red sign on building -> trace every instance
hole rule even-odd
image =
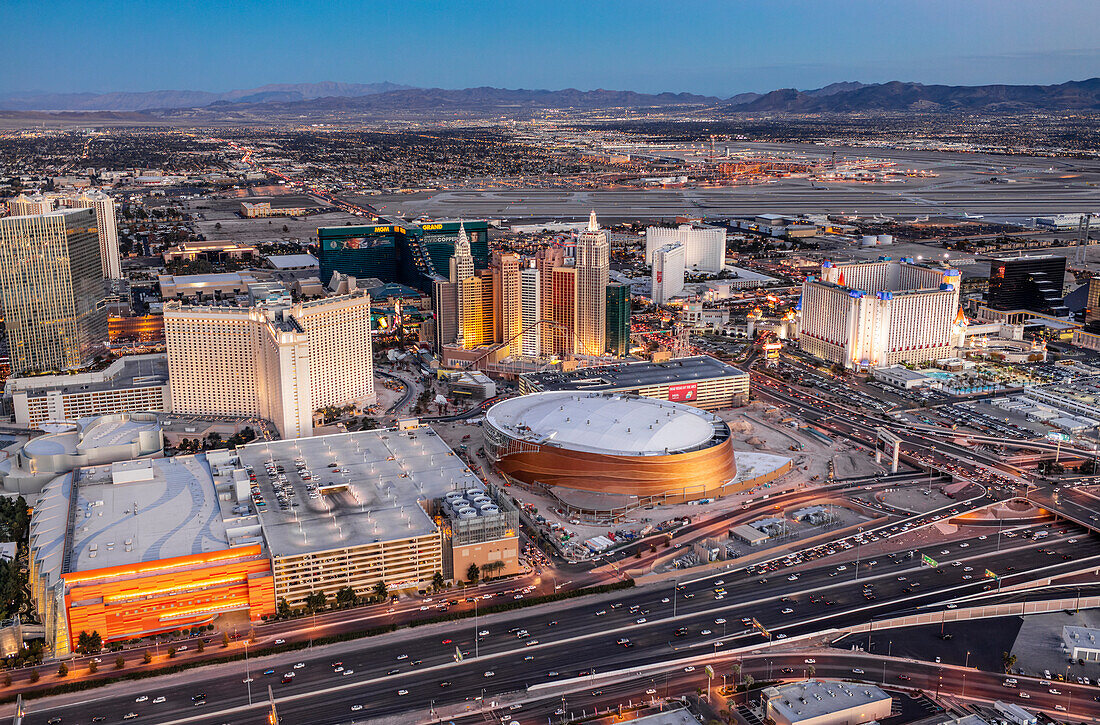
[[[697,398],[697,383],[691,383],[689,384],[670,385],[668,399],[673,402],[694,402]]]

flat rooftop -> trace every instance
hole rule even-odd
[[[25,391],[32,397],[54,391],[64,394],[146,387],[166,384],[168,379],[167,355],[161,354],[151,354],[121,357],[102,371],[69,375],[54,375],[19,377],[9,377],[5,384],[5,391],[8,395],[16,391]]]
[[[569,372],[545,372],[524,374],[523,378],[539,390],[609,391],[667,384],[675,384],[733,376],[748,376],[746,372],[709,356],[695,356],[675,359],[660,363],[647,361],[588,367]]]
[[[814,719],[822,716],[875,702],[892,699],[889,695],[875,685],[816,680],[812,679],[763,690],[769,707],[784,715],[790,721],[795,722]]]
[[[716,434],[716,422],[724,426],[715,416],[691,406],[634,395],[607,393],[540,392],[513,398],[495,404],[486,413],[486,422],[514,438],[541,444],[611,455],[659,455],[698,448],[709,442]]]
[[[78,469],[74,474],[71,532],[68,571],[78,572],[222,550],[229,547],[223,515],[210,468],[204,455],[141,460]]]
[[[266,258],[268,263],[275,269],[293,269],[313,267],[319,267],[319,262],[316,257],[310,254],[288,254],[286,255],[271,255]]]
[[[698,720],[685,708],[678,708],[642,716],[628,721],[624,721],[624,725],[698,725]]]
[[[266,505],[259,515],[264,537],[273,556],[282,557],[416,537],[435,532],[438,528],[422,507],[427,501],[440,498],[450,491],[484,487],[480,480],[430,428],[425,426],[405,431],[393,429],[348,433],[252,444],[236,449],[242,465],[251,466]],[[280,507],[273,478],[266,471],[267,462],[282,466],[288,484],[294,493],[286,510]],[[311,480],[305,481],[297,466],[300,461],[310,473]],[[309,484],[317,484],[319,497],[310,498]]]
[[[725,265],[724,269],[735,273],[735,278],[719,279],[707,284],[714,286],[720,286],[724,284],[736,283],[740,280],[747,280],[765,282],[779,282],[777,278],[749,269],[742,267]]]

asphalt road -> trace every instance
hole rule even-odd
[[[434,698],[437,708],[461,708],[468,698],[522,692],[528,686],[595,668],[597,672],[662,662],[672,657],[707,655],[735,646],[762,643],[762,637],[741,624],[741,617],[755,617],[776,635],[790,636],[869,620],[980,591],[990,583],[979,575],[986,568],[1008,573],[1007,584],[1081,567],[1083,558],[1100,556],[1100,541],[1072,529],[1051,535],[1040,544],[1024,539],[1002,540],[997,552],[997,536],[936,545],[926,552],[944,562],[960,560],[960,567],[920,568],[918,560],[863,560],[855,581],[855,550],[763,575],[731,571],[686,584],[676,599],[674,619],[673,586],[644,588],[482,618],[403,631],[291,654],[274,655],[249,661],[254,701],[259,702],[271,684],[278,699],[281,722],[294,725],[352,722],[356,703],[372,716],[426,710]],[[94,691],[29,702],[26,725],[38,725],[60,715],[65,724],[89,722],[93,714],[120,723],[125,713],[138,713],[133,723],[259,723],[265,721],[261,705],[247,709],[244,663],[216,666],[147,681],[129,682]],[[454,662],[455,647],[475,655],[475,632],[489,631],[476,646],[476,657]],[[876,599],[870,602],[862,594],[865,582],[872,584]],[[508,631],[518,626],[528,630],[530,637],[520,638]],[[201,692],[207,696],[203,705],[192,705],[191,697]],[[717,580],[723,580],[724,598],[715,600]],[[334,673],[335,660],[355,674]],[[291,683],[281,683],[283,673],[294,672]],[[681,626],[690,631],[677,638],[672,631]],[[616,640],[627,637],[633,646],[619,646]],[[823,602],[809,603],[810,595],[822,595]],[[1072,559],[1061,559],[1060,552],[1071,552]]]
[[[745,694],[738,695],[728,704],[720,693],[723,673],[729,686],[736,681],[731,669],[735,663],[741,668],[741,677],[751,675],[757,682],[772,681],[782,682],[806,679],[813,667],[814,677],[874,684],[884,688],[896,699],[916,696],[918,691],[988,705],[998,700],[1015,703],[1030,710],[1042,710],[1055,717],[1071,714],[1084,717],[1097,717],[1100,713],[1096,688],[1067,683],[1042,684],[1039,678],[1014,676],[1015,686],[1005,684],[1010,676],[968,668],[918,660],[809,649],[801,651],[754,654],[720,655],[710,661],[717,675],[712,684],[713,705],[719,709],[745,703]],[[608,683],[597,681],[565,697],[549,693],[526,702],[513,711],[507,704],[492,708],[479,702],[471,704],[472,714],[451,719],[458,725],[485,722],[485,711],[499,715],[508,713],[521,723],[561,722],[561,710],[570,716],[617,711],[620,705],[626,707],[694,693],[698,689],[707,690],[707,679],[701,664],[689,673],[680,668],[668,673],[628,675]],[[1067,709],[1064,713],[1055,709],[1059,705]]]

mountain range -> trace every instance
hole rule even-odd
[[[355,97],[406,89],[410,87],[386,82],[369,84],[322,82],[321,83],[271,84],[256,88],[234,90],[223,93],[183,90],[168,90],[141,92],[83,93],[35,93],[31,92],[0,94],[0,110],[27,111],[149,111],[147,110],[203,107],[220,102],[255,104],[301,101],[330,97]]]
[[[152,117],[245,117],[293,115],[355,114],[378,115],[409,113],[509,114],[549,109],[598,110],[602,109],[672,107],[699,108],[722,114],[767,113],[934,112],[1014,112],[1100,110],[1100,78],[1049,85],[991,85],[969,86],[933,85],[896,81],[874,85],[848,81],[810,90],[780,89],[765,93],[744,93],[728,98],[681,93],[652,94],[610,90],[537,90],[482,87],[461,89],[417,88],[388,83],[354,84],[346,83],[276,84],[221,93],[198,91],[155,91],[135,93],[0,94],[0,111],[102,111],[147,113]]]

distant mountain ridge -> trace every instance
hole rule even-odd
[[[752,112],[829,113],[911,111],[917,112],[1100,110],[1100,77],[1051,85],[993,85],[969,86],[927,85],[897,81],[879,84],[839,83],[814,91],[800,91],[793,89],[779,89],[748,101],[726,104],[722,110],[732,113]]]
[[[723,102],[721,98],[683,93],[644,94],[631,91],[618,91],[599,89],[584,92],[577,89],[547,90],[509,89],[487,87],[461,89],[419,88],[397,90],[369,95],[318,98],[298,101],[267,103],[271,111],[306,112],[331,111],[429,111],[433,110],[448,111],[527,109],[557,109],[572,108],[587,109],[684,105],[711,105]],[[229,111],[246,110],[249,105],[244,102],[217,104],[219,110]]]
[[[318,83],[271,84],[251,89],[241,89],[220,93],[184,90],[165,90],[142,92],[82,93],[16,93],[0,94],[0,110],[71,111],[145,111],[160,109],[204,107],[218,102],[260,103],[301,101],[324,97],[343,97],[362,96],[405,89],[410,87],[386,82],[366,84],[329,82]]]
[[[541,90],[482,87],[459,89],[417,88],[385,82],[366,84],[340,83],[273,84],[221,93],[198,91],[153,91],[138,93],[0,94],[0,111],[85,111],[144,112],[157,118],[208,118],[222,116],[246,119],[283,114],[322,115],[326,113],[382,115],[406,111],[418,114],[538,111],[548,109],[597,110],[601,109],[694,106],[722,114],[759,113],[942,112],[1022,112],[1080,110],[1100,110],[1100,77],[1051,85],[991,85],[969,86],[933,85],[897,81],[875,84],[845,81],[810,90],[779,89],[766,93],[742,93],[729,98],[670,92],[652,94],[618,90]]]

